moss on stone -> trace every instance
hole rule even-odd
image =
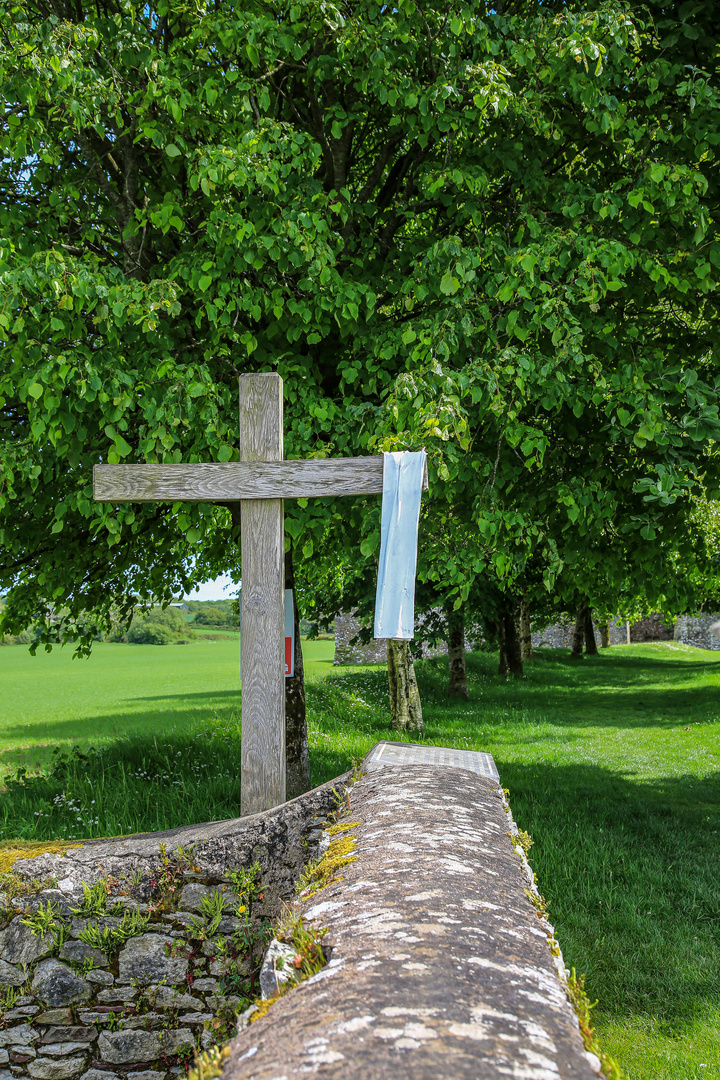
[[[0,874],[10,872],[15,862],[21,859],[31,859],[44,854],[52,854],[65,855],[67,851],[82,848],[84,843],[73,841],[12,841],[0,842]]]

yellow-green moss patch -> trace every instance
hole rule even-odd
[[[44,854],[53,854],[64,855],[69,850],[79,849],[83,846],[83,842],[69,841],[61,841],[12,841],[0,842],[0,873],[6,873],[10,872],[15,862],[21,859],[31,859]]]

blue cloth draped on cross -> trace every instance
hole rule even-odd
[[[421,493],[426,484],[424,451],[392,453],[363,458],[283,460],[283,379],[275,372],[242,375],[239,381],[239,462],[95,465],[94,472],[94,498],[102,502],[198,502],[241,503],[242,623],[242,761],[241,812],[247,814],[266,809],[285,800],[285,724],[286,630],[283,499],[383,493],[380,558],[375,626],[376,636],[406,640],[412,639],[418,523]]]
[[[414,602],[419,516],[426,456],[423,450],[418,452],[392,452],[384,454],[382,515],[381,520],[381,545],[377,583],[374,630],[375,638],[410,640],[414,637]]]

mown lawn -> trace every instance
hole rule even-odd
[[[497,678],[495,658],[482,653],[468,656],[471,701],[458,705],[447,702],[445,664],[439,660],[418,665],[428,742],[491,751],[518,822],[535,840],[530,856],[568,965],[585,974],[603,1046],[620,1062],[629,1080],[720,1080],[720,656],[669,643],[613,648],[577,665],[551,650],[540,654],[520,683]],[[6,764],[43,759],[52,744],[93,743],[102,749],[87,759],[62,761],[51,774],[9,785],[0,797],[0,836],[72,837],[154,829],[238,813],[239,744],[236,642],[196,643],[182,647],[100,646],[89,662],[71,661],[58,652],[32,660],[19,647],[0,650],[0,751]],[[308,697],[313,778],[316,784],[343,771],[389,732],[385,671],[331,669],[331,642],[310,644]]]

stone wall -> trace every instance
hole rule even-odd
[[[361,623],[353,614],[342,613],[335,617],[335,648],[334,665],[387,663],[387,639],[372,639],[365,645],[358,643],[350,644],[352,638],[356,636],[361,628]],[[439,642],[437,646],[416,645],[422,659],[447,654],[447,642]],[[417,623],[422,625],[422,616],[418,616]]]
[[[294,884],[319,838],[328,813],[338,806],[332,783],[262,815],[123,839],[62,845],[64,853],[42,853],[30,858],[23,848],[0,850],[6,873],[0,875],[0,993],[0,1080],[167,1080],[183,1074],[198,1049],[207,1049],[235,1034],[236,1016],[260,990],[255,984],[268,922],[277,918],[281,900],[294,896]]]
[[[498,1076],[544,1080],[598,1080],[602,1061],[583,1046],[577,1018],[564,991],[568,974],[499,783],[453,766],[389,765],[363,776],[351,789],[342,818],[328,833],[328,859],[335,843],[344,854],[341,869],[325,885],[300,895],[299,909],[308,923],[326,931],[322,945],[329,958],[327,966],[277,1000],[237,1035],[223,1070],[222,1080],[280,1080],[315,1075],[334,1080],[487,1080]]]
[[[665,623],[663,613],[654,613],[631,624],[631,643],[638,643],[663,640],[673,640],[673,624]],[[547,647],[552,648],[571,648],[574,628],[574,619],[569,616],[565,619],[533,632],[532,637],[533,648]],[[610,645],[618,645],[627,644],[627,626],[624,620],[612,620],[609,625],[609,637]],[[595,638],[597,647],[601,648],[601,638],[597,623],[594,623]]]
[[[720,614],[714,613],[701,613],[696,616],[679,616],[676,621],[674,633],[674,640],[700,648],[715,651],[720,650],[720,642],[710,632],[710,626],[720,619]]]

